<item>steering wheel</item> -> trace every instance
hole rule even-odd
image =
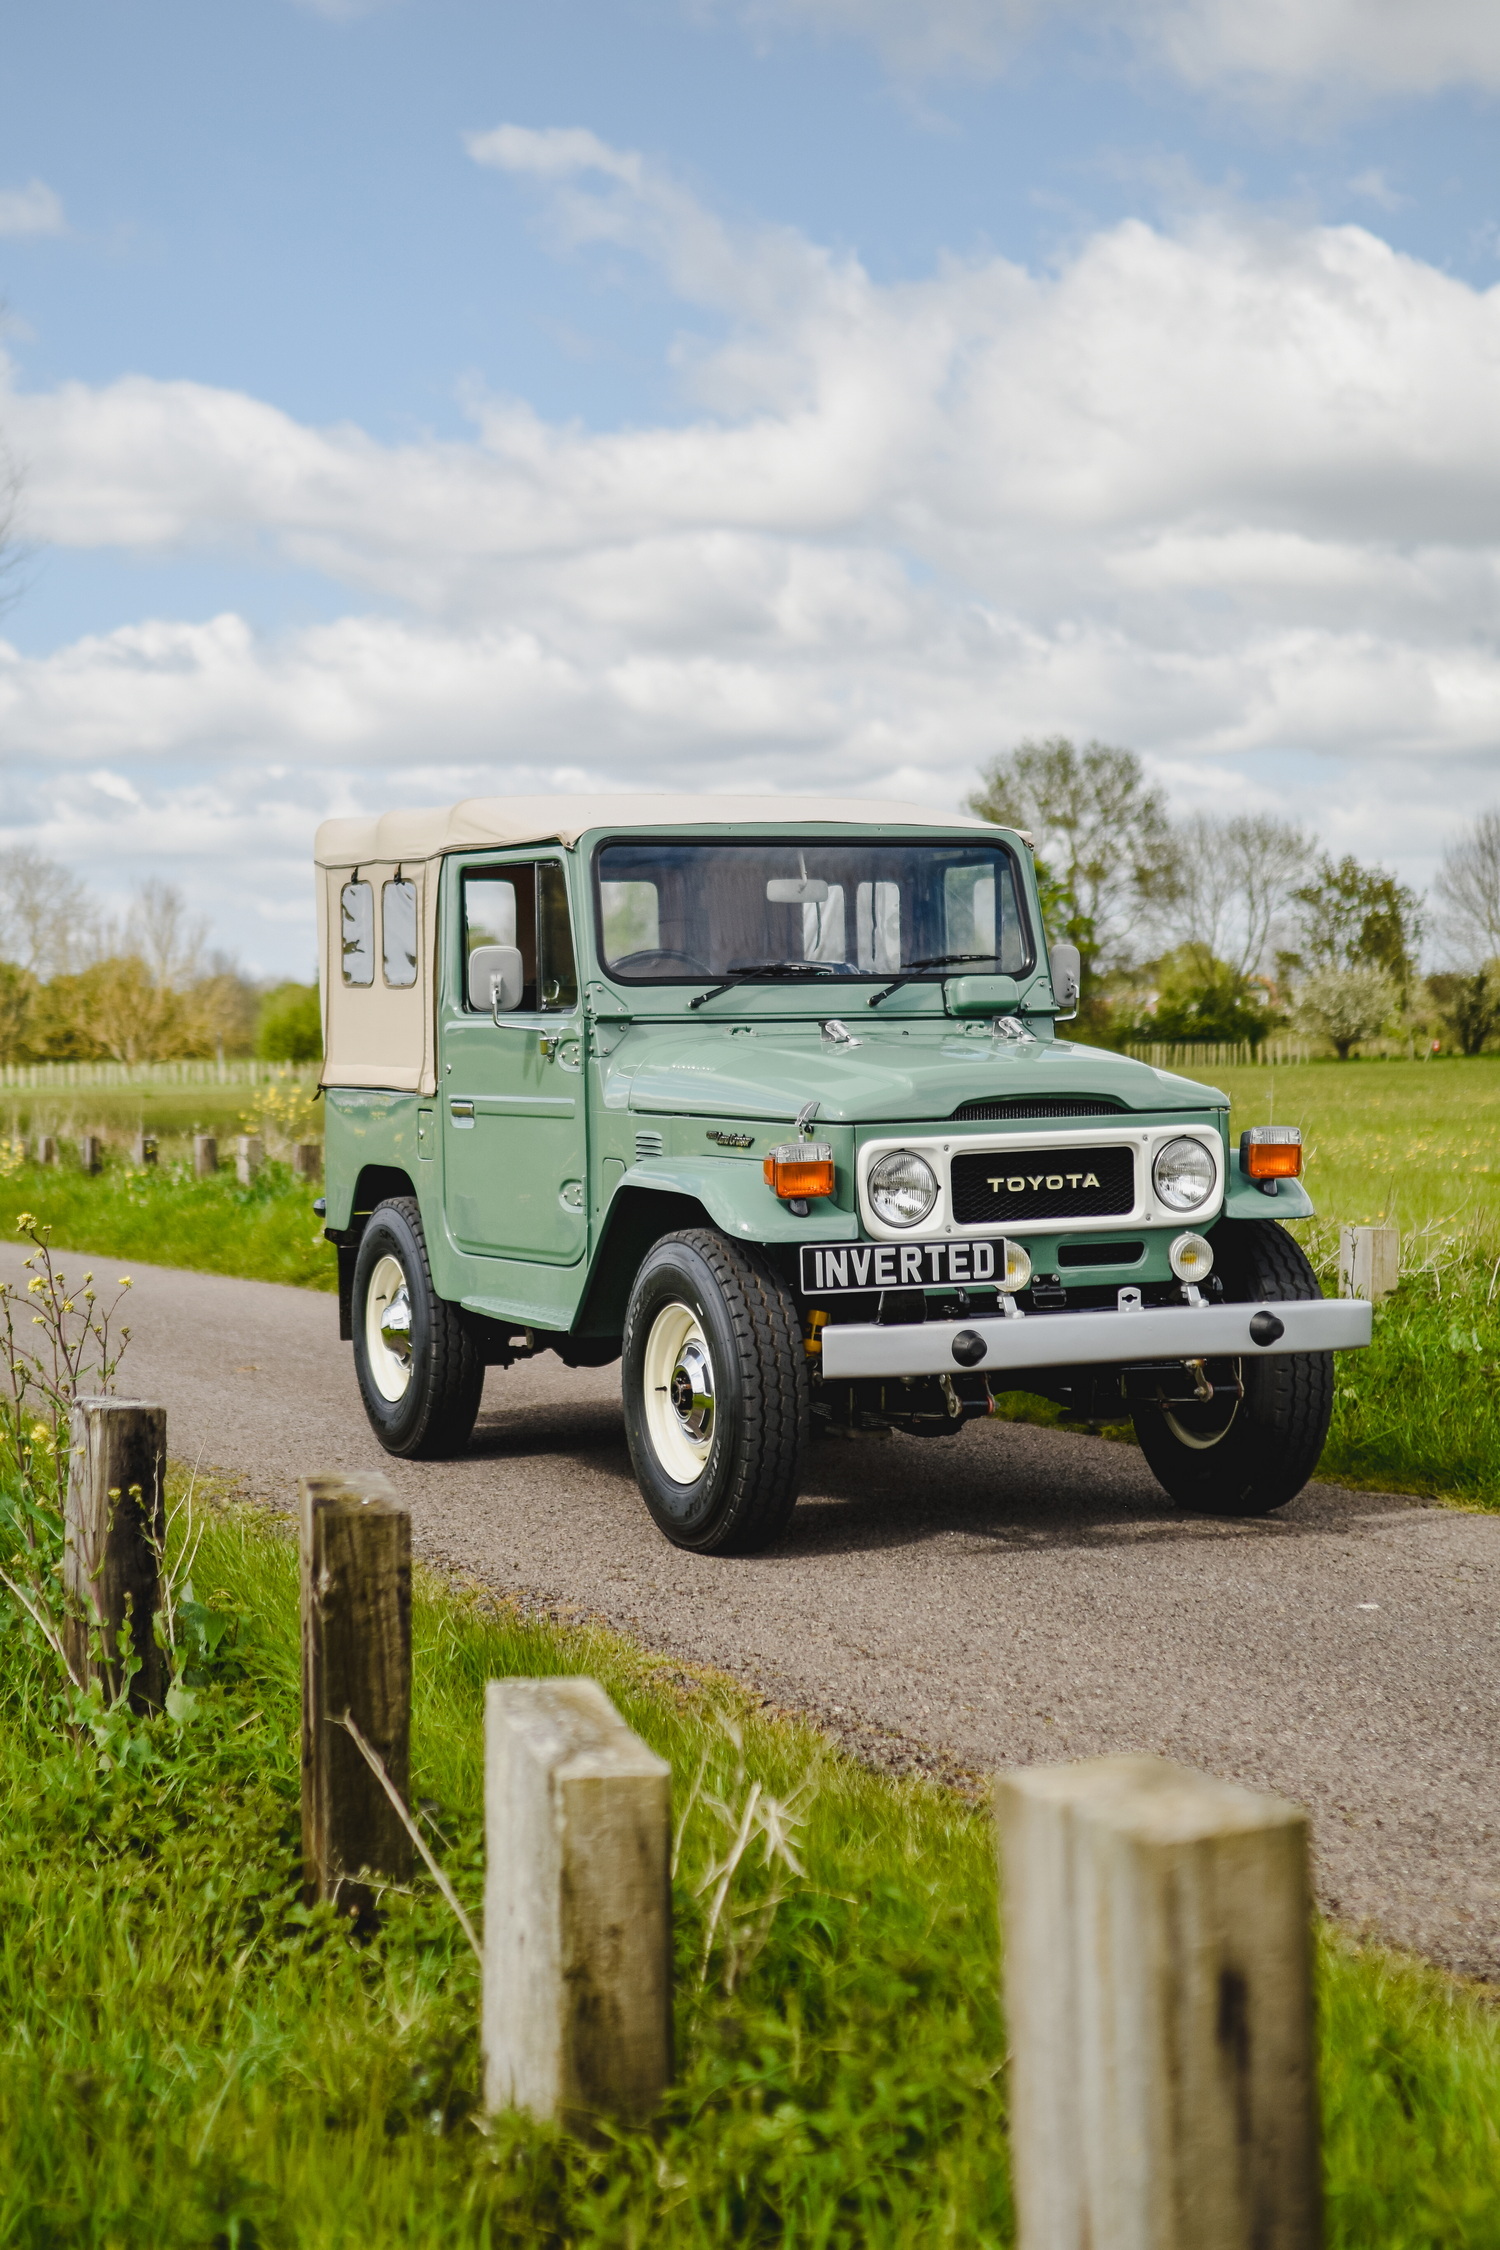
[[[706,977],[711,974],[695,958],[684,952],[673,949],[641,949],[616,959],[608,965],[615,970],[625,972],[635,971],[647,973],[664,968],[666,964],[678,964],[689,976]]]

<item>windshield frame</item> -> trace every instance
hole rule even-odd
[[[789,828],[757,834],[720,834],[651,830],[614,831],[600,836],[592,843],[589,860],[590,903],[597,972],[624,989],[635,991],[682,989],[695,990],[711,985],[795,994],[817,993],[825,1005],[841,987],[886,985],[893,982],[929,989],[956,975],[1007,975],[1023,986],[1041,965],[1036,928],[1018,851],[998,827],[985,836],[965,825],[950,832],[935,827],[912,833],[818,833]],[[987,956],[962,963],[901,971],[808,964],[806,973],[756,977],[742,971],[726,976],[710,974],[645,975],[619,971],[609,963],[604,941],[601,857],[612,845],[641,845],[652,841],[675,847],[752,850],[769,844],[785,848],[825,849],[831,846],[972,846],[977,843],[1009,860],[1020,928],[1025,941],[1024,964],[1016,971],[1001,970],[995,957]]]

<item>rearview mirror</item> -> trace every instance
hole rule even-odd
[[[829,896],[829,884],[821,878],[771,878],[766,883],[766,896],[769,903],[802,904],[825,904]]]
[[[524,969],[520,950],[513,946],[492,944],[476,947],[470,955],[467,966],[467,994],[469,1006],[476,1011],[492,1013],[497,1019],[501,1013],[512,1012],[520,1007],[524,992]]]

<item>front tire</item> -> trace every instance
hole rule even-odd
[[[380,1444],[391,1454],[409,1458],[446,1458],[465,1450],[479,1409],[485,1370],[459,1308],[438,1297],[433,1287],[419,1208],[414,1198],[400,1197],[379,1204],[367,1222],[356,1259],[352,1293],[352,1320],[356,1374],[367,1415]]]
[[[1136,1433],[1149,1466],[1171,1497],[1185,1509],[1222,1516],[1257,1516],[1285,1505],[1302,1490],[1315,1471],[1327,1437],[1333,1402],[1333,1361],[1330,1353],[1276,1355],[1240,1362],[1244,1398],[1200,1407],[1137,1405],[1131,1410]],[[1323,1295],[1318,1280],[1299,1244],[1272,1220],[1224,1220],[1213,1231],[1216,1264],[1230,1302],[1309,1300]]]
[[[636,1278],[626,1313],[622,1358],[625,1425],[637,1481],[651,1516],[672,1544],[699,1553],[744,1554],[764,1550],[782,1533],[795,1505],[810,1422],[810,1389],[799,1315],[792,1294],[763,1259],[706,1228],[666,1236],[650,1250]]]

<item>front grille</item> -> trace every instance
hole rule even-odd
[[[954,1121],[1091,1117],[1119,1114],[1120,1104],[1108,1098],[1084,1096],[1069,1097],[1017,1096],[975,1099],[964,1102],[952,1113]]]
[[[635,1151],[637,1160],[658,1157],[664,1154],[664,1137],[662,1132],[657,1130],[638,1130],[635,1136]]]
[[[955,1156],[952,1165],[952,1197],[955,1220],[964,1225],[1000,1225],[1025,1220],[1067,1220],[1128,1214],[1135,1201],[1133,1150],[1127,1146],[1074,1149],[1009,1148]]]

